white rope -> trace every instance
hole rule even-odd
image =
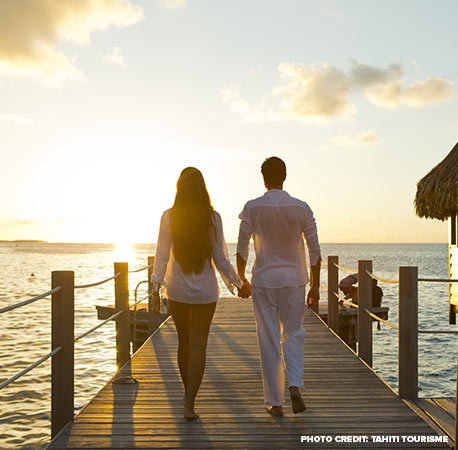
[[[336,267],[342,270],[354,273],[358,273],[358,270],[352,269],[347,268],[334,263],[333,263],[335,267]]]
[[[381,282],[387,283],[398,284],[399,282],[399,280],[388,280],[380,278],[374,275],[367,270],[366,269],[366,274],[368,274],[371,278]]]
[[[151,293],[135,302],[130,308],[136,307],[138,304],[145,300],[150,298],[154,293],[152,291]]]
[[[458,282],[458,279],[440,279],[422,278],[418,278],[418,281],[425,282],[442,282],[453,283]]]
[[[32,298],[18,303],[13,305],[8,306],[0,309],[0,314],[7,312],[26,305],[34,302],[50,295],[58,291],[63,287],[59,286],[58,287]]]
[[[128,273],[134,273],[142,271],[147,269],[153,267],[153,264],[149,264],[151,265],[148,265],[144,267],[134,270],[128,271]]]
[[[386,321],[378,316],[372,313],[367,309],[365,309],[365,312],[370,316],[376,320],[383,323],[388,326],[395,329],[399,330],[399,328],[398,326]]]
[[[75,289],[86,288],[97,286],[105,283],[109,281],[117,278],[121,273],[120,271],[113,276],[104,280],[97,282],[92,283],[83,285],[75,285],[74,287]]]
[[[359,305],[356,304],[340,296],[338,293],[334,292],[334,295],[342,301],[348,304],[352,307],[357,308],[359,308]]]
[[[122,310],[117,312],[96,326],[80,335],[76,338],[74,340],[75,343],[84,337],[90,334],[99,328],[104,325],[109,321],[114,319],[124,312]]]
[[[458,334],[458,330],[432,330],[418,329],[418,333],[431,334]]]
[[[2,389],[29,372],[36,367],[41,364],[48,359],[53,356],[61,350],[62,348],[63,347],[59,346],[38,361],[34,363],[27,368],[22,371],[4,382],[0,385],[0,389]]]

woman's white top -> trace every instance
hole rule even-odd
[[[152,280],[165,286],[165,295],[168,299],[183,303],[198,304],[212,303],[218,300],[219,293],[218,284],[214,268],[216,267],[229,290],[234,294],[234,286],[241,288],[243,283],[230,262],[224,237],[221,216],[214,210],[213,219],[216,231],[216,238],[212,228],[210,231],[211,259],[207,260],[201,273],[197,274],[192,273],[184,274],[180,265],[174,258],[173,245],[170,224],[170,209],[164,212],[162,216],[157,244],[154,271]]]

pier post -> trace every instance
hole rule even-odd
[[[60,346],[62,349],[52,357],[51,368],[51,438],[55,437],[63,427],[73,420],[74,416],[74,271],[52,271],[52,289],[61,286],[60,290],[52,294],[51,317],[52,324],[51,339],[51,349],[53,350]]]
[[[328,326],[338,334],[339,334],[339,322],[338,301],[337,297],[333,294],[338,292],[338,269],[334,264],[338,264],[338,256],[328,256],[327,262],[328,266]]]
[[[418,267],[399,267],[399,360],[398,364],[399,390],[399,397],[407,399],[416,399],[418,396]]]
[[[153,313],[153,297],[151,296],[153,289],[152,276],[154,272],[154,268],[155,258],[154,256],[148,256],[148,296],[149,294],[148,301],[148,334],[151,335],[154,330]]]
[[[365,309],[372,309],[372,279],[365,271],[372,273],[372,261],[364,260],[360,260],[358,263],[358,343],[358,356],[362,359],[372,368],[372,319],[365,311]]]
[[[116,360],[118,369],[128,361],[130,357],[130,328],[129,305],[128,271],[128,262],[114,262],[114,274],[120,272],[120,274],[115,280],[115,308],[124,312],[116,318]]]

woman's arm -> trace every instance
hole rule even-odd
[[[216,237],[211,229],[211,239],[212,255],[214,263],[222,278],[231,293],[234,294],[234,286],[240,288],[243,286],[243,282],[237,274],[229,259],[227,248],[224,237],[221,217],[215,210],[213,214],[216,233]]]
[[[154,270],[154,272],[152,277],[152,281],[165,285],[164,279],[166,272],[168,262],[170,257],[171,243],[171,233],[169,221],[169,209],[163,213],[161,220],[159,232],[157,243]]]

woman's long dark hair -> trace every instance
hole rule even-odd
[[[211,250],[210,233],[212,229],[216,233],[213,217],[213,209],[202,173],[194,167],[187,167],[181,173],[177,183],[177,191],[174,203],[170,212],[170,222],[174,256],[185,274],[193,273],[197,274],[201,273],[207,261],[211,256]]]

